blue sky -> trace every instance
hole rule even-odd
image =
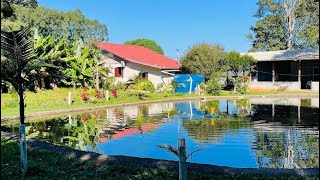
[[[109,34],[109,42],[116,43],[124,43],[125,41],[140,38],[146,38],[154,40],[163,48],[165,55],[173,58],[177,58],[176,49],[179,49],[181,56],[191,47],[195,44],[204,42],[209,43],[219,43],[228,51],[235,50],[241,52],[247,52],[251,47],[251,43],[246,37],[250,32],[250,26],[255,24],[256,20],[253,16],[257,8],[256,4],[257,0],[37,0],[40,6],[66,11],[71,10],[80,9],[85,16],[90,19],[97,19],[99,22],[107,25]]]

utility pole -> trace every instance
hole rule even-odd
[[[176,49],[177,57],[178,62],[179,60],[179,51],[180,50]]]

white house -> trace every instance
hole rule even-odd
[[[105,55],[109,53],[113,54],[113,58],[105,56],[102,60],[105,64],[111,71],[108,75],[115,77],[117,82],[126,82],[131,79],[135,76],[138,75],[149,80],[157,87],[161,83],[168,85],[172,80],[175,73],[180,71],[181,64],[175,60],[162,55],[143,47],[131,45],[114,44],[112,43],[100,42],[96,45],[102,49],[102,54]]]

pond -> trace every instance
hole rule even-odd
[[[307,99],[291,98],[287,99],[275,98],[256,98],[251,99],[200,101],[174,102],[167,102],[111,108],[92,112],[84,112],[74,115],[63,115],[43,120],[32,120],[27,123],[27,138],[32,138],[58,145],[66,146],[76,149],[95,152],[108,155],[120,155],[171,160],[177,160],[178,157],[157,146],[163,144],[177,147],[178,138],[185,138],[187,147],[187,152],[191,152],[200,147],[204,147],[204,149],[193,154],[188,160],[190,162],[242,168],[286,168],[290,169],[307,168],[319,168],[319,98]],[[2,126],[1,130],[18,134],[18,126]]]

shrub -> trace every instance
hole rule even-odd
[[[103,88],[108,90],[115,89],[116,84],[115,83],[115,78],[113,77],[106,77],[103,83]]]
[[[207,91],[209,94],[216,95],[220,95],[222,87],[222,83],[220,82],[219,82],[221,75],[218,73],[213,73],[213,74],[207,83]]]
[[[237,87],[237,91],[242,94],[246,94],[248,92],[249,86],[248,84],[241,84]]]
[[[142,79],[137,83],[142,83],[142,90],[151,92],[155,92],[155,88],[153,83],[150,81],[146,79]]]
[[[164,90],[165,86],[166,85],[162,82],[158,84],[156,88],[157,93],[158,92],[162,92]]]
[[[114,85],[112,89],[121,90],[123,90],[125,88],[125,84],[121,82],[118,82],[115,86]]]

